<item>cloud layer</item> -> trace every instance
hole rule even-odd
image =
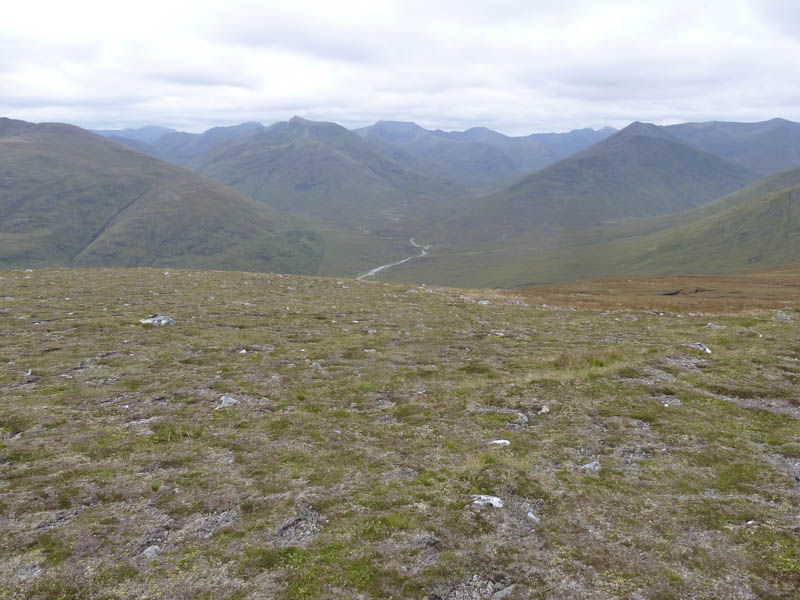
[[[481,124],[511,134],[565,130],[586,126],[622,126],[635,119],[666,123],[712,119],[754,121],[778,116],[800,121],[800,9],[794,0],[729,0],[652,2],[648,0],[572,0],[563,7],[549,0],[400,0],[371,2],[299,0],[293,3],[244,0],[141,1],[133,4],[102,1],[44,2],[33,0],[6,8],[0,28],[0,115],[35,121],[64,121],[102,129],[155,123],[195,131],[215,125],[257,120],[268,123],[298,115],[359,127],[379,119],[412,120],[431,128],[462,129]]]

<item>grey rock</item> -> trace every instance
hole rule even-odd
[[[777,321],[784,322],[793,322],[793,319],[787,314],[782,311],[774,311],[774,314],[773,319]]]
[[[227,395],[223,395],[220,399],[220,403],[215,408],[215,410],[219,410],[225,408],[238,404],[240,401],[231,396]]]
[[[485,495],[473,495],[473,504],[482,505],[489,505],[495,508],[504,508],[505,505],[501,499],[495,496]]]
[[[515,583],[496,592],[491,596],[491,600],[503,600],[507,598],[513,594],[517,586]]]
[[[155,326],[164,326],[173,325],[176,323],[175,320],[168,316],[164,315],[151,315],[153,316],[138,321],[143,324],[147,324]]]
[[[593,462],[585,464],[578,468],[582,470],[595,472],[601,470],[601,464],[597,461],[593,461]]]
[[[477,304],[482,305],[490,305],[491,303],[491,301],[487,300],[481,300],[477,302]]]
[[[154,558],[161,552],[161,548],[157,545],[151,545],[146,548],[140,555],[140,557],[150,559]]]
[[[709,322],[706,327],[707,328],[712,329],[716,329],[718,330],[723,329],[727,326],[711,323],[713,322]]]
[[[699,342],[694,342],[689,344],[690,347],[697,349],[707,354],[711,354],[712,352],[710,348],[704,344]]]
[[[154,422],[161,418],[160,416],[153,416],[153,417],[137,420],[127,423],[126,426],[139,426],[146,425],[150,423]]]
[[[510,446],[511,442],[509,440],[501,439],[497,439],[499,440],[494,440],[489,442],[490,445],[503,446]]]

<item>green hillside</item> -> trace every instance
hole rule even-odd
[[[59,124],[34,124],[0,118],[0,266],[67,265],[172,266],[317,273],[330,243],[337,243],[337,234],[281,213],[232,190],[180,168],[139,153],[77,127]],[[350,268],[356,273],[374,257],[354,257]]]
[[[473,202],[471,209],[446,223],[438,230],[443,237],[451,239],[455,236],[476,240],[533,232],[580,230],[605,223],[615,223],[679,212],[708,202],[751,183],[757,176],[743,168],[681,142],[654,125],[634,123],[611,137],[519,181],[505,190]]]
[[[628,224],[567,233],[525,237],[501,243],[486,243],[466,247],[455,244],[435,245],[430,255],[380,273],[382,279],[469,286],[508,287],[581,279],[641,275],[707,273],[711,274],[732,273],[800,261],[800,168],[762,179],[742,190],[687,212]]]
[[[287,122],[277,123],[220,150],[216,149],[198,156],[193,163],[196,172],[221,182],[276,208],[308,217],[327,220],[338,225],[356,228],[363,227],[380,230],[404,229],[401,221],[421,215],[435,208],[437,202],[461,190],[409,170],[376,149],[356,134],[334,123],[313,122],[295,117]]]

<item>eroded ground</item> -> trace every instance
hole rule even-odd
[[[149,270],[40,270],[0,274],[0,598],[551,598],[795,598],[800,592],[800,303],[787,293],[766,304],[693,304],[690,311],[659,301],[572,302],[563,294],[515,294],[259,274]],[[140,318],[168,314],[177,324],[163,327],[141,325]],[[503,508],[472,503],[478,494],[498,497]]]

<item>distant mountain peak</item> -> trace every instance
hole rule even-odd
[[[651,137],[672,138],[663,128],[651,123],[638,121],[634,121],[629,125],[618,132],[616,135],[621,137],[626,136],[643,135]]]

